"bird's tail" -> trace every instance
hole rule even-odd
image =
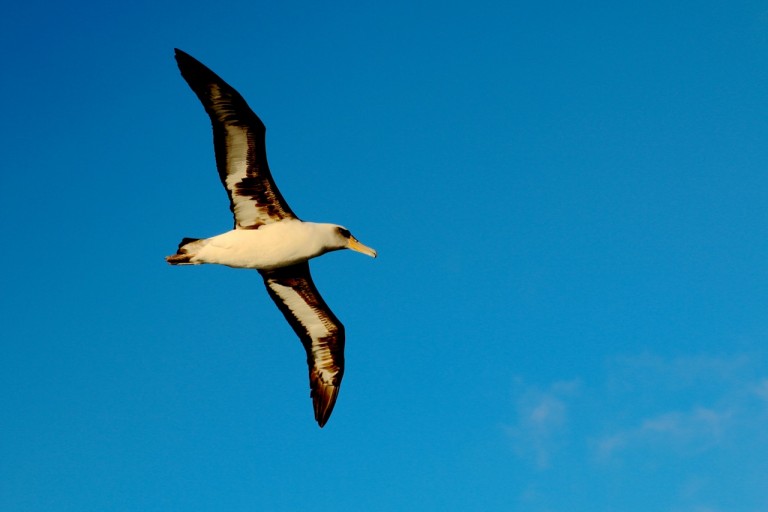
[[[191,260],[196,254],[199,249],[207,243],[208,239],[183,238],[178,247],[177,253],[172,255],[166,256],[166,261],[172,265],[180,265],[195,264]]]

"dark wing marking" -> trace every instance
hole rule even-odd
[[[182,75],[202,103],[212,122],[216,162],[220,178],[227,191],[235,221],[235,229],[255,229],[262,225],[295,216],[283,198],[273,180],[267,163],[265,143],[265,126],[256,114],[252,111],[239,93],[204,65],[183,51],[176,49],[175,56]]]
[[[271,297],[300,339],[306,350],[311,392],[316,420],[320,427],[324,426],[331,414],[337,397],[344,370],[344,355],[345,333],[343,325],[329,308],[318,292],[312,280],[308,262],[267,271],[260,271]]]

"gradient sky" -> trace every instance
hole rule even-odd
[[[766,1],[522,2],[321,2],[201,2],[46,2],[28,0],[5,9],[0,21],[2,120],[0,124],[0,267],[0,510],[7,512],[391,510],[571,512],[765,512],[768,508],[768,7]],[[240,91],[266,124],[270,166],[283,195],[302,219],[341,223],[380,254],[376,261],[348,251],[329,254],[312,263],[316,284],[347,330],[347,371],[334,413],[322,431],[313,420],[303,349],[254,272],[218,267],[171,268],[163,260],[183,237],[209,237],[231,228],[232,220],[215,170],[209,120],[172,60],[175,46],[198,58]]]

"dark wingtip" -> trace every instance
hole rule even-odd
[[[265,130],[264,124],[250,108],[240,94],[218,75],[200,61],[180,49],[175,48],[175,59],[182,76],[200,100],[210,116],[215,123],[222,122],[238,126],[250,125],[257,130]],[[216,102],[212,99],[210,88],[214,83],[218,89]]]
[[[175,58],[180,69],[193,65],[200,67],[200,66],[204,67],[199,61],[187,53],[177,48],[174,48]]]
[[[339,387],[331,384],[327,384],[320,379],[316,374],[310,376],[311,383],[311,396],[313,403],[315,418],[318,424],[321,428],[326,424],[333,410],[339,390]]]

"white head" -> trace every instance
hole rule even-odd
[[[377,252],[373,249],[362,244],[345,228],[341,226],[329,224],[324,225],[328,229],[329,239],[330,237],[329,244],[330,250],[349,249],[365,254],[374,258],[377,256]]]

